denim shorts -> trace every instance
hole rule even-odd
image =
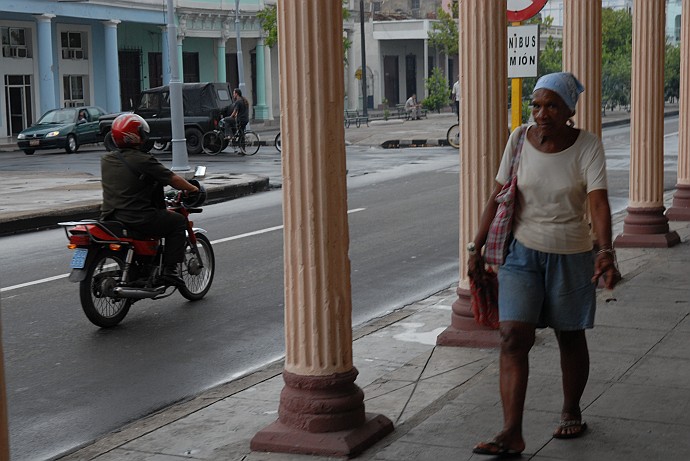
[[[514,238],[509,247],[505,262],[498,271],[499,289],[499,321],[517,321],[530,323],[540,328],[549,327],[559,330],[568,331],[588,329],[593,327],[596,305],[595,285],[591,280],[594,270],[594,255],[592,251],[574,254],[563,254],[545,253],[527,248]]]

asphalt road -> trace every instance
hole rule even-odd
[[[3,292],[2,307],[12,454],[13,460],[49,459],[176,401],[232,379],[282,356],[284,350],[282,232],[278,230],[257,234],[251,233],[281,225],[281,192],[277,190],[207,207],[195,220],[214,243],[218,269],[211,292],[200,302],[190,303],[178,295],[162,300],[137,302],[119,328],[101,331],[86,320],[79,306],[77,286],[65,280],[70,255],[61,229],[0,238],[3,269],[3,287],[30,284]],[[408,304],[450,285],[458,278],[458,176],[456,152],[436,147],[423,162],[413,153],[414,163],[403,161],[376,172],[350,177],[349,199],[350,219],[353,307],[354,325]]]

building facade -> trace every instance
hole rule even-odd
[[[362,49],[365,53],[367,92],[367,108],[391,107],[403,103],[413,92],[421,101],[426,95],[426,81],[435,66],[441,68],[451,85],[455,80],[457,73],[457,56],[446,56],[443,51],[434,49],[429,43],[429,32],[436,20],[439,7],[450,11],[452,0],[398,0],[364,1],[364,40],[362,40],[359,3],[351,0],[349,6],[353,12],[351,24],[345,26],[345,30],[352,43],[347,60],[346,73],[346,107],[353,109],[362,108],[362,82],[358,77],[362,71]]]
[[[0,58],[0,137],[12,136],[36,121],[41,114],[56,107],[97,105],[109,112],[129,111],[136,103],[141,90],[169,83],[170,73],[165,2],[160,0],[130,0],[120,1],[92,0],[61,2],[46,0],[0,0],[0,35],[2,43]],[[270,90],[277,85],[277,59],[263,43],[262,32],[255,14],[268,3],[263,0],[242,0],[237,16],[234,2],[218,0],[174,0],[178,55],[181,80],[186,82],[227,81],[239,86],[238,46],[236,24],[239,30],[246,95],[252,104],[255,118],[263,120],[271,119],[278,106],[278,96]]]

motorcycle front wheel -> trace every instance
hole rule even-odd
[[[213,280],[215,269],[215,258],[211,244],[207,237],[200,233],[196,233],[198,256],[188,239],[185,248],[185,257],[182,267],[182,277],[186,286],[179,287],[179,291],[182,296],[189,300],[194,301],[202,299],[208,292],[211,286]]]
[[[132,303],[131,299],[113,297],[113,290],[121,280],[125,264],[120,254],[107,250],[101,250],[88,264],[86,268],[86,278],[80,282],[80,299],[83,310],[88,319],[94,324],[103,328],[109,328],[115,326],[121,322],[127,314]]]

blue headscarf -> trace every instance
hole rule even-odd
[[[533,93],[540,89],[545,89],[550,90],[558,94],[572,111],[575,111],[575,107],[580,93],[584,92],[584,87],[571,72],[559,72],[543,75],[537,82],[534,88]]]

